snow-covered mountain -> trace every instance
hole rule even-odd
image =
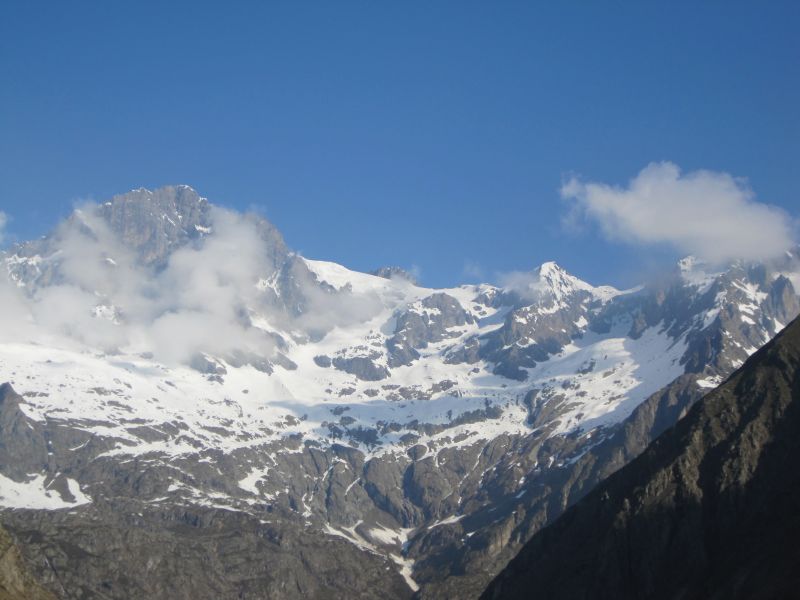
[[[734,264],[715,270],[692,258],[683,259],[670,274],[628,291],[587,284],[551,262],[509,278],[504,286],[468,285],[447,289],[426,289],[398,269],[380,269],[369,275],[293,253],[268,220],[215,207],[187,186],[128,192],[102,205],[82,207],[45,238],[11,247],[2,257],[8,277],[0,278],[0,379],[9,381],[0,410],[0,505],[10,508],[96,510],[99,504],[134,501],[137,511],[188,505],[234,512],[344,540],[357,550],[388,558],[410,587],[435,596],[453,593],[444,580],[477,563],[490,572],[509,547],[520,544],[559,510],[538,514],[542,499],[564,509],[575,481],[590,481],[623,462],[656,430],[672,424],[689,403],[719,383],[799,312],[797,286],[800,282],[800,252],[793,250],[769,264]],[[652,415],[643,427],[643,410],[652,405]],[[530,516],[518,514],[526,502]]]

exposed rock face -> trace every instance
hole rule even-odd
[[[483,598],[779,598],[796,596],[799,581],[800,546],[795,542],[800,523],[797,500],[800,495],[800,475],[793,467],[800,459],[800,321],[795,321],[744,365],[729,380],[698,403],[681,422],[657,439],[640,457],[598,486],[594,491],[531,540],[485,592]]]
[[[503,326],[485,336],[485,343],[478,353],[479,357],[495,363],[494,373],[522,381],[527,378],[526,368],[532,368],[558,352],[583,330],[591,314],[590,309],[600,307],[603,289],[594,290],[552,262],[544,264],[535,271],[534,276],[525,288],[499,296],[493,302],[509,302],[513,308],[506,315]]]
[[[389,373],[385,366],[376,365],[373,361],[377,356],[374,355],[370,356],[359,356],[347,358],[343,357],[337,357],[333,359],[332,363],[335,368],[354,375],[359,379],[363,381],[378,381],[387,377]]]
[[[4,529],[0,526],[0,600],[55,600],[56,596],[39,585],[31,575],[11,537]]]
[[[453,329],[474,322],[474,318],[467,312],[455,298],[444,293],[437,293],[426,297],[396,315],[396,323],[394,335],[386,342],[389,354],[388,365],[394,367],[410,364],[420,356],[418,350],[427,348],[428,344],[439,342],[445,339],[459,337],[462,332]]]
[[[410,599],[411,591],[387,559],[362,551],[346,540],[305,530],[302,524],[272,514],[260,520],[238,512],[173,506],[154,507],[117,500],[110,504],[100,503],[80,511],[49,513],[18,511],[8,516],[8,525],[22,542],[31,564],[39,565],[37,576],[63,598],[103,598],[125,600],[132,598],[189,600],[206,599],[232,599],[373,598],[378,589],[384,598]]]
[[[405,280],[413,284],[417,284],[416,278],[406,270],[397,266],[384,266],[372,271],[371,274],[377,276],[382,277],[387,279],[398,278]]]
[[[118,195],[103,204],[84,210],[77,210],[54,232],[42,239],[17,245],[11,252],[20,259],[8,263],[9,273],[12,279],[20,284],[31,285],[45,285],[60,280],[58,251],[66,236],[77,230],[96,240],[95,217],[107,226],[117,242],[133,252],[140,264],[158,269],[164,266],[174,251],[187,245],[200,242],[206,237],[213,234],[213,205],[189,186],[179,185],[150,190],[142,188]],[[290,253],[279,231],[268,221],[257,215],[248,215],[264,244],[264,266],[270,276],[291,261]]]
[[[172,250],[211,231],[210,205],[206,199],[202,198],[189,186],[168,186],[152,191],[141,188],[116,197],[99,207],[99,213],[127,246],[135,249],[145,264],[163,265]]]
[[[24,477],[27,473],[40,471],[48,462],[46,437],[40,424],[31,422],[20,409],[20,402],[24,400],[15,393],[9,383],[0,384],[0,463],[6,476],[14,478]]]

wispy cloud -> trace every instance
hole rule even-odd
[[[781,209],[758,202],[753,191],[745,181],[723,172],[699,171],[682,174],[678,166],[670,162],[650,163],[632,179],[625,188],[598,182],[584,182],[573,176],[561,186],[561,196],[573,204],[565,222],[572,225],[583,220],[597,223],[607,238],[638,244],[669,244],[684,253],[692,254],[712,262],[720,262],[732,259],[760,260],[779,255],[793,244],[791,218]]]
[[[4,324],[0,337],[17,336],[27,339],[57,338],[63,342],[111,351],[121,348],[150,352],[167,362],[188,362],[197,351],[220,355],[241,351],[270,357],[274,348],[274,339],[267,333],[251,326],[247,317],[249,308],[259,308],[265,302],[255,283],[264,274],[266,249],[252,220],[223,209],[215,209],[212,218],[214,233],[198,244],[186,246],[174,252],[165,268],[158,271],[140,264],[132,251],[124,246],[90,203],[76,209],[73,218],[62,223],[52,235],[57,253],[41,260],[58,264],[58,278],[49,285],[39,286],[33,295],[23,293],[6,277],[0,278],[0,304],[4,313],[14,315]]]
[[[91,203],[82,205],[51,234],[53,254],[37,258],[42,266],[53,266],[58,275],[31,291],[19,287],[7,277],[0,275],[0,340],[53,342],[59,345],[85,347],[107,351],[148,352],[166,364],[189,364],[198,352],[220,357],[243,356],[272,359],[279,343],[276,330],[319,338],[335,327],[371,319],[383,308],[380,298],[373,292],[355,293],[348,288],[333,293],[319,284],[302,262],[292,263],[290,300],[306,307],[300,314],[293,314],[258,284],[276,275],[269,245],[252,216],[216,207],[211,210],[211,234],[175,250],[160,270],[143,265],[132,250],[124,245]]]
[[[462,274],[470,280],[479,281],[483,281],[486,277],[486,272],[480,263],[472,260],[466,260],[462,268]]]

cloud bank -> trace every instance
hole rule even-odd
[[[0,278],[0,306],[3,310],[1,338],[12,340],[50,341],[60,345],[96,348],[110,353],[126,347],[129,351],[148,352],[169,363],[188,363],[194,354],[201,352],[224,356],[238,351],[270,358],[275,347],[275,338],[267,332],[251,326],[248,310],[261,308],[270,309],[256,285],[262,271],[267,250],[253,223],[237,214],[217,208],[212,216],[214,233],[199,243],[176,250],[163,270],[157,271],[139,263],[134,252],[121,243],[91,204],[77,208],[72,218],[62,223],[52,235],[55,252],[39,259],[49,282],[27,290],[17,286],[6,277]]]
[[[96,349],[113,353],[119,351],[150,354],[166,364],[189,364],[199,352],[218,357],[274,358],[282,343],[276,332],[280,330],[320,337],[333,327],[371,317],[381,308],[380,299],[373,294],[357,296],[346,290],[334,293],[324,289],[306,272],[294,272],[295,300],[305,305],[305,311],[295,316],[260,283],[277,275],[270,259],[270,248],[252,217],[216,207],[211,210],[211,233],[174,251],[163,268],[146,267],[99,215],[95,205],[89,204],[77,208],[72,217],[61,223],[49,239],[49,251],[35,259],[41,274],[36,285],[23,288],[4,274],[0,278],[0,339],[7,341],[30,341],[68,347]]]
[[[683,253],[692,254],[710,262],[718,263],[733,259],[762,260],[779,255],[793,245],[792,225],[789,216],[778,208],[758,202],[753,192],[745,182],[726,173],[703,170],[682,174],[678,166],[670,162],[650,163],[624,188],[597,182],[585,183],[574,177],[565,182],[560,190],[562,198],[573,204],[567,219],[571,222],[582,220],[596,222],[609,239],[641,244],[669,244]]]

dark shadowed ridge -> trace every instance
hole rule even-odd
[[[796,468],[800,457],[800,320],[796,319],[768,344],[751,357],[730,379],[699,402],[683,420],[652,443],[644,454],[604,482],[550,526],[535,535],[484,592],[482,599],[544,598],[548,599],[781,598],[797,597],[800,586],[800,471]]]

